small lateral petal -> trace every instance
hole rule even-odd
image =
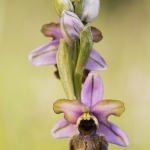
[[[103,100],[101,101],[100,101],[95,105],[92,107],[91,111],[96,118],[97,118],[99,122],[106,124],[107,124],[107,119],[109,115],[111,115],[120,116],[124,111],[125,110],[124,103],[120,101],[116,100]]]
[[[81,99],[82,103],[90,108],[92,108],[92,106],[93,106],[99,101],[102,99],[103,93],[104,92],[103,83],[100,76],[98,74],[94,73],[89,73],[87,78],[86,79],[81,92]]]
[[[98,29],[94,27],[91,27],[92,36],[93,38],[93,42],[98,42],[102,40],[103,36],[102,37],[102,32]]]
[[[105,61],[94,48],[93,48],[90,54],[90,56],[88,60],[88,62],[86,66],[86,69],[91,70],[99,71],[104,70],[108,69],[107,68],[107,65]]]
[[[108,122],[108,125],[102,124],[100,123],[98,128],[97,133],[101,133],[105,135],[107,139],[110,143],[119,145],[124,147],[128,147],[129,145],[129,141],[128,137],[122,129],[121,129],[116,125],[111,122]]]
[[[29,53],[28,58],[30,63],[36,66],[50,65],[58,63],[56,61],[56,56],[59,44],[59,40],[55,40],[55,41],[50,42],[37,48]]]
[[[46,24],[42,26],[41,32],[47,37],[52,37],[54,41],[55,40],[58,39],[63,38],[63,36],[61,32],[60,25],[61,24],[57,23],[51,22],[53,23]]]
[[[79,132],[75,124],[73,124],[69,123],[66,119],[62,118],[64,119],[60,119],[54,126],[51,131],[52,136],[57,139],[58,138],[68,138],[75,134],[78,134]]]
[[[74,100],[60,99],[61,100],[57,100],[53,105],[53,109],[56,114],[63,113],[64,113],[64,118],[68,121],[73,124],[75,124],[77,120],[82,114],[82,109],[84,105],[79,101],[78,100]]]

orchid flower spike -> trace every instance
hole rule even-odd
[[[94,131],[95,135],[103,134],[110,143],[116,144],[125,147],[129,146],[129,141],[128,137],[123,130],[111,122],[106,119],[111,115],[119,116],[123,113],[125,109],[124,105],[121,101],[115,100],[102,100],[102,98],[104,90],[102,81],[99,75],[95,73],[89,73],[89,74],[83,86],[81,94],[81,102],[76,100],[73,100],[61,99],[55,102],[53,106],[54,112],[58,114],[60,113],[64,113],[64,118],[63,118],[56,123],[51,132],[53,137],[56,138],[68,138],[74,135],[79,135],[81,134],[85,136],[89,134],[91,136]]]
[[[30,63],[36,66],[54,65],[56,65],[57,64],[56,57],[58,50],[58,49],[60,42],[60,38],[63,38],[62,32],[61,34],[60,24],[56,23],[49,23],[51,24],[47,24],[43,25],[41,30],[43,34],[47,37],[51,37],[53,38],[52,41],[45,44],[35,49],[29,53],[28,58]],[[107,68],[106,62],[105,61],[94,48],[93,48],[90,54],[90,56],[87,64],[86,67],[87,70],[93,70],[97,71],[106,70]],[[91,28],[93,39],[94,42],[98,42],[102,39],[102,35],[100,31],[94,27],[91,27]]]

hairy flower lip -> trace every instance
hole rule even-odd
[[[96,123],[95,124],[97,128],[99,124],[97,119],[92,113],[88,112],[89,113],[83,113],[78,119],[76,123],[78,127],[82,119],[83,120],[92,120]]]
[[[90,118],[90,120],[84,120],[82,119],[79,124],[78,126],[78,130],[81,132],[82,132],[83,135],[90,135],[94,130],[96,135],[96,133],[97,127],[94,120]]]

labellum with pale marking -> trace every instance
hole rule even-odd
[[[78,130],[79,130],[79,134],[74,135],[71,139],[69,145],[69,149],[72,150],[104,150],[108,150],[108,142],[105,136],[101,134],[97,134],[96,131],[98,126],[98,122],[96,118],[91,114],[89,113],[89,109],[87,113],[86,111],[81,117],[80,116],[77,122]],[[88,108],[87,106],[86,108]]]

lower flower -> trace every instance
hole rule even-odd
[[[51,132],[54,138],[65,138],[72,137],[70,142],[70,146],[76,146],[74,145],[78,140],[76,139],[83,139],[81,140],[84,144],[84,142],[88,140],[83,140],[87,137],[92,139],[90,141],[94,141],[94,138],[101,140],[102,137],[105,136],[107,140],[103,140],[105,146],[107,147],[107,141],[111,143],[126,147],[129,146],[129,140],[127,136],[124,131],[117,126],[111,122],[106,119],[111,115],[120,116],[124,111],[125,110],[124,105],[121,101],[115,100],[101,100],[103,95],[103,84],[101,79],[99,75],[94,73],[89,73],[89,74],[83,86],[81,94],[81,102],[77,100],[73,100],[61,99],[55,102],[53,108],[55,113],[59,114],[60,113],[64,113],[64,118],[58,121],[53,128]],[[100,146],[101,141],[100,144],[98,141],[97,146]]]

